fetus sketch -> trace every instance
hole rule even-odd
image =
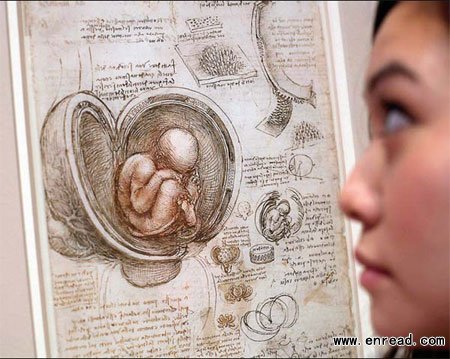
[[[279,333],[282,328],[290,328],[297,322],[299,313],[299,308],[295,299],[290,294],[281,294],[274,297],[271,297],[258,304],[256,310],[252,310],[245,313],[241,319],[241,331],[244,333],[246,337],[253,341],[260,342],[267,341],[273,338]]]
[[[301,104],[305,103],[311,105],[314,109],[316,106],[316,96],[312,80],[303,79],[303,83],[299,83],[286,73],[288,66],[276,65],[272,64],[280,54],[273,51],[267,44],[267,36],[274,37],[274,42],[276,42],[276,36],[269,30],[265,31],[270,27],[271,12],[275,18],[276,11],[281,11],[281,6],[274,1],[258,1],[254,4],[252,20],[252,35],[264,75],[272,89],[272,93],[275,95],[277,103],[274,110],[256,126],[257,129],[274,137],[278,137],[283,131],[291,119],[293,108],[293,102]],[[285,16],[287,11],[283,11]]]
[[[120,165],[117,187],[117,196],[120,207],[129,224],[131,233],[137,237],[158,235],[162,236],[176,232],[182,226],[192,227],[198,225],[195,208],[200,192],[199,177],[195,172],[199,154],[199,145],[195,137],[187,130],[176,128],[171,128],[162,134],[157,143],[156,158],[152,158],[150,153],[140,153],[130,156],[121,167]]]
[[[204,17],[190,18],[186,20],[186,24],[187,24],[191,33],[197,33],[203,31],[207,31],[215,29],[219,29],[222,28],[223,24],[221,20],[216,16],[208,16]]]
[[[222,266],[221,268],[225,274],[231,273],[232,265],[236,263],[239,258],[240,254],[240,250],[238,246],[214,246],[211,251],[211,257],[215,264]]]
[[[256,76],[257,72],[250,63],[240,46],[217,41],[209,43],[180,44],[175,47],[179,55],[199,86],[206,84],[247,78]]]
[[[288,189],[289,195],[288,199],[283,199],[278,191],[273,191],[266,194],[259,202],[255,215],[255,224],[259,233],[269,242],[274,242],[277,246],[280,240],[287,238],[299,231],[302,225],[304,216],[304,208],[301,202],[301,195],[293,188]]]
[[[245,222],[249,216],[253,213],[250,203],[247,201],[241,201],[243,202],[239,202],[237,208],[237,212],[236,216],[239,218],[242,218]]]
[[[121,264],[123,277],[137,287],[152,286],[167,282],[176,277],[181,270],[181,262],[195,242],[196,252],[218,233],[232,212],[239,192],[241,165],[240,144],[233,127],[226,116],[216,104],[209,99],[193,91],[180,88],[171,88],[143,93],[128,103],[116,120],[105,104],[91,93],[82,91],[66,97],[50,110],[41,133],[41,146],[50,244],[53,249],[61,254],[78,260],[95,257],[101,260],[115,260]]]

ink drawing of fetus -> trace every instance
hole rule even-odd
[[[301,201],[301,194],[293,188],[289,188],[286,192],[286,196],[281,199],[281,194],[277,191],[270,192],[264,195],[258,204],[255,216],[255,224],[259,233],[269,242],[274,242],[278,245],[280,240],[290,237],[298,232],[302,225],[305,213],[303,205]]]
[[[196,214],[196,206],[200,190],[199,178],[196,167],[199,156],[199,143],[192,133],[187,130],[179,128],[171,128],[162,133],[156,143],[156,150],[154,155],[147,152],[138,153],[131,156],[120,166],[117,178],[117,198],[120,209],[128,225],[130,232],[136,237],[159,236],[167,236],[185,228],[199,228],[199,221]]]
[[[290,236],[290,229],[292,218],[288,215],[290,212],[290,206],[288,200],[281,200],[277,205],[268,210],[263,218],[263,235],[267,238],[269,238],[277,242],[281,239]]]

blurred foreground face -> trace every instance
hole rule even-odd
[[[371,296],[371,310],[373,325],[379,335],[404,336],[412,332],[417,342],[420,336],[445,335],[447,348],[449,339],[450,225],[450,145],[449,30],[446,5],[426,2],[405,2],[396,6],[386,18],[376,37],[367,74],[366,98],[369,110],[372,141],[365,155],[361,158],[344,188],[341,199],[341,208],[349,215],[363,224],[363,235],[356,249],[356,256],[365,268],[360,280]]]

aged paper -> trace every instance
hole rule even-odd
[[[311,2],[202,1],[198,2],[28,2],[22,6],[29,97],[34,129],[39,132],[46,203],[53,300],[58,356],[72,357],[136,356],[143,357],[292,357],[355,356],[354,348],[333,346],[331,337],[356,334],[343,218],[337,207],[339,172],[331,106],[323,30],[318,4]]]

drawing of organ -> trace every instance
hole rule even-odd
[[[139,287],[155,286],[170,281],[179,274],[184,256],[197,254],[218,234],[233,211],[239,191],[242,159],[239,140],[229,118],[212,100],[192,90],[172,87],[143,93],[129,102],[116,118],[105,103],[90,92],[83,91],[67,96],[49,110],[41,132],[41,149],[50,247],[61,254],[76,260],[112,260],[121,265],[121,272],[125,279]]]
[[[171,128],[162,134],[157,143],[157,151],[154,159],[149,153],[140,153],[130,156],[121,167],[117,187],[117,196],[120,207],[129,225],[131,233],[137,236],[167,235],[175,232],[182,227],[198,227],[199,222],[195,212],[195,208],[200,192],[199,178],[196,172],[196,164],[198,160],[199,145],[197,139],[187,130],[179,128]]]

